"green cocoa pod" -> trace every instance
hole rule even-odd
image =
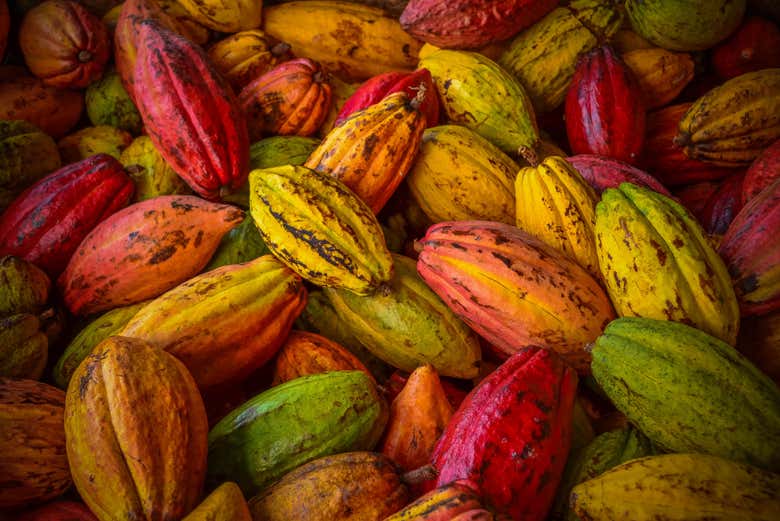
[[[603,433],[597,437],[583,449],[573,454],[567,462],[553,508],[552,519],[571,521],[578,521],[577,517],[569,507],[569,496],[573,488],[578,484],[596,477],[610,469],[629,460],[646,456],[652,455],[656,452],[649,440],[637,430],[631,427],[624,429]]]
[[[729,0],[718,2],[706,0],[627,0],[625,5],[628,16],[634,31],[656,45],[674,51],[700,51],[710,48],[730,35],[741,23],[746,7],[746,0]]]
[[[58,169],[61,165],[60,155],[55,141],[49,136],[35,126],[25,121],[16,121],[0,120],[0,212],[4,210],[22,191],[46,175]]]
[[[336,371],[297,378],[276,386],[252,398],[223,418],[209,433],[208,479],[213,485],[228,480],[236,481],[247,497],[253,496],[294,468],[322,456],[358,450],[371,450],[379,440],[388,418],[388,407],[369,377],[363,371]]]
[[[163,195],[190,194],[191,190],[184,180],[178,176],[175,172],[165,161],[153,144],[150,138],[146,136],[139,136],[121,154],[120,161],[136,185],[134,201],[137,202]]]
[[[622,16],[611,0],[574,0],[569,5],[556,8],[535,24],[517,35],[499,59],[499,64],[516,77],[525,88],[537,112],[548,112],[559,106],[564,100],[580,57],[600,45],[617,32],[621,25]]]
[[[122,153],[133,141],[133,137],[126,131],[110,126],[101,125],[83,128],[61,139],[57,144],[62,160],[66,163],[71,163],[79,161],[100,153],[105,153],[119,160]]]
[[[27,314],[18,314],[0,319],[0,377],[7,377],[38,380],[42,375],[46,364],[48,352],[48,340],[45,334],[40,331],[40,321],[35,315]]]
[[[30,313],[35,314],[40,313],[48,300],[51,285],[49,277],[39,268],[33,264],[21,258],[13,256],[5,256],[0,259],[0,317],[21,313]]]
[[[578,398],[574,403],[572,418],[572,428],[571,445],[570,450],[573,452],[580,450],[592,442],[595,437],[595,432],[590,420],[580,400]]]
[[[709,454],[760,467],[776,472],[780,469],[780,390],[776,384],[728,344],[701,331],[680,323],[642,318],[625,317],[612,321],[596,341],[592,350],[592,372],[597,381],[618,409],[659,447],[672,452]]]
[[[350,329],[340,317],[322,290],[311,290],[309,294],[306,306],[294,324],[294,328],[319,334],[345,347],[361,361],[369,370],[378,382],[384,382],[390,376],[394,369],[368,351],[352,333]]]
[[[253,220],[251,219],[244,219],[239,225],[223,236],[219,246],[211,259],[209,263],[203,271],[209,271],[225,265],[244,263],[255,259],[270,252],[263,240]]]
[[[87,88],[85,98],[86,112],[93,125],[107,125],[124,130],[134,135],[140,134],[143,127],[143,123],[139,112],[124,87],[117,73],[113,71],[107,73],[99,80],[90,84]]]
[[[110,336],[115,335],[124,328],[127,323],[148,301],[114,309],[103,314],[84,327],[68,345],[53,369],[52,374],[54,383],[62,389],[66,389],[73,373],[81,362],[87,357],[98,344]]]
[[[296,136],[273,136],[253,143],[250,147],[250,170],[269,168],[286,165],[301,166],[321,141],[315,138]],[[249,185],[247,181],[239,190],[223,197],[223,201],[239,205],[245,208],[249,208]]]
[[[345,325],[367,350],[394,367],[410,372],[423,364],[432,364],[440,375],[466,379],[475,378],[478,374],[481,361],[481,351],[477,337],[427,285],[417,273],[415,260],[394,253],[393,260],[396,272],[386,289],[367,296],[359,296],[348,290],[329,288],[324,289],[325,294]]]

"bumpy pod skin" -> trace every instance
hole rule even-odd
[[[159,295],[198,273],[206,264],[216,249],[223,235],[244,219],[243,211],[231,206],[208,202],[194,196],[160,196],[130,206],[106,219],[85,238],[58,280],[58,285],[71,312],[78,315],[85,315],[139,302]]]
[[[572,413],[577,383],[576,373],[553,352],[533,346],[515,354],[481,382],[467,397],[453,417],[434,450],[431,461],[438,471],[437,486],[461,479],[481,493],[486,503],[501,512],[510,514],[514,519],[541,520],[546,517],[563,472],[570,446]]]
[[[63,425],[65,398],[63,391],[41,382],[10,378],[0,378],[0,466],[3,470],[0,480],[0,508],[14,508],[43,502],[57,497],[70,487],[72,482],[65,450],[66,440]]]
[[[499,64],[516,77],[522,83],[538,112],[547,112],[556,108],[563,102],[575,71],[579,57],[606,41],[621,27],[622,15],[612,2],[605,0],[574,0],[567,5],[556,8],[539,21],[515,37],[508,48],[500,55]]]
[[[202,399],[192,378],[182,363],[167,353],[140,340],[114,336],[104,341],[81,363],[68,386],[65,405],[65,428],[68,458],[75,485],[82,498],[101,521],[123,518],[136,519],[166,519],[181,518],[196,506],[201,496],[206,469],[208,423]]]
[[[376,445],[387,421],[388,409],[371,378],[361,371],[335,371],[301,377],[276,386],[252,398],[223,418],[209,433],[209,480],[216,484],[228,479],[235,481],[247,496],[255,495],[296,467],[322,456],[353,450],[369,450]]]
[[[387,284],[384,290],[361,297],[348,290],[325,288],[325,294],[344,324],[366,349],[379,358],[393,366],[411,372],[420,365],[431,363],[441,375],[467,379],[478,376],[481,359],[481,351],[477,337],[425,283],[416,272],[414,260],[393,253],[394,276]]]
[[[744,74],[732,79],[713,89],[696,101],[682,117],[674,143],[683,148],[685,154],[689,157],[719,165],[731,167],[747,166],[768,146],[780,137],[780,68],[772,68]]]
[[[275,255],[303,278],[321,286],[340,287],[362,295],[369,294],[391,279],[393,273],[392,258],[385,244],[383,233],[371,209],[340,181],[327,175],[323,175],[301,166],[282,166],[274,168],[254,170],[250,176],[250,212],[266,244]]]
[[[78,162],[70,164],[48,175],[25,190],[0,217],[0,255],[9,254],[19,256],[43,269],[50,277],[57,277],[64,269],[84,238],[100,223],[129,203],[134,191],[134,185],[117,160],[105,154],[99,154]]]
[[[780,389],[736,350],[718,339],[684,324],[643,318],[628,317],[614,320],[594,344],[592,369],[595,379],[613,403],[658,446],[671,452],[693,452],[718,456],[776,471],[780,468]]]
[[[533,106],[523,86],[510,74],[492,60],[476,52],[439,50],[420,59],[419,66],[430,71],[440,98],[444,112],[451,123],[462,125],[474,131],[510,155],[517,155],[521,146],[535,151],[539,144],[539,135]]]
[[[255,519],[262,519],[266,521],[330,521],[335,519],[348,521],[381,520],[396,511],[408,502],[409,493],[407,487],[400,479],[400,469],[388,458],[382,454],[369,452],[347,452],[317,459],[297,468],[250,501],[250,509]]]
[[[649,521],[661,518],[671,521],[773,521],[780,510],[780,479],[776,474],[725,459],[699,454],[670,454],[642,458],[627,462],[574,488],[570,501],[579,519],[629,519],[637,521]]]
[[[246,123],[230,87],[210,63],[204,51],[185,38],[174,33],[152,19],[138,22],[138,52],[134,66],[134,97],[147,133],[168,164],[202,197],[212,200],[218,199],[221,192],[238,189],[246,180],[248,173],[249,142]]]
[[[528,346],[543,345],[558,352],[580,371],[589,372],[589,355],[583,347],[588,343],[594,341],[615,315],[606,293],[593,276],[573,260],[516,227],[485,221],[442,222],[431,227],[420,242],[422,247],[417,264],[418,271],[429,286],[472,328],[506,356]]]
[[[516,201],[516,220],[517,226],[556,249],[572,257],[589,272],[598,277],[599,273],[594,233],[595,219],[596,194],[577,171],[564,158],[553,156],[546,159],[536,167],[523,168],[518,173],[515,181]]]
[[[224,266],[192,278],[165,293],[142,308],[127,323],[118,335],[142,339],[172,354],[184,363],[201,389],[231,382],[240,382],[272,358],[284,342],[296,318],[306,304],[306,292],[300,277],[271,255],[266,255],[247,263]]]
[[[519,169],[517,164],[493,144],[473,131],[459,125],[443,125],[427,129],[423,135],[420,150],[406,179],[406,183],[414,198],[428,217],[434,222],[465,220],[487,220],[515,224],[515,208],[514,179]]]
[[[776,231],[780,225],[780,180],[775,180],[772,184],[760,192],[736,215],[726,231],[718,251],[725,261],[732,278],[743,316],[765,314],[780,307],[780,237]]]
[[[686,209],[674,201],[649,189],[623,182],[619,188],[606,190],[596,208],[596,237],[600,269],[612,302],[620,316],[635,316],[680,322],[695,326],[733,345],[739,328],[739,307],[725,264],[709,243],[700,225]]]
[[[420,111],[419,100],[410,98],[405,91],[390,94],[378,103],[353,113],[346,120],[329,132],[303,165],[322,174],[337,178],[364,200],[376,215],[380,211],[407,174],[418,152],[426,123],[424,114]],[[419,96],[435,95],[435,93],[426,93],[423,87]]]

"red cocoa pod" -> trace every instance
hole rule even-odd
[[[780,139],[771,145],[760,154],[749,167],[745,175],[742,190],[742,195],[741,200],[743,205],[780,177]]]
[[[700,221],[705,229],[709,234],[720,235],[724,234],[727,230],[730,224],[743,206],[741,201],[744,176],[744,172],[736,172],[721,182],[718,188],[710,197],[702,210]]]
[[[673,140],[677,134],[679,122],[692,103],[684,103],[666,107],[660,110],[648,113],[647,118],[647,131],[644,147],[642,165],[645,170],[658,179],[666,186],[671,187],[721,179],[734,173],[734,169],[716,166],[689,157],[684,154],[683,149],[674,145]]]
[[[720,185],[719,182],[706,181],[686,186],[675,191],[674,195],[701,223],[704,209],[711,198],[715,193]]]
[[[555,352],[537,347],[529,347],[513,355],[480,383],[468,396],[451,420],[434,449],[431,461],[438,472],[437,487],[456,480],[464,480],[480,494],[488,505],[517,519],[532,521],[545,519],[562,475],[571,441],[572,412],[576,394],[577,376]]]
[[[581,154],[566,158],[599,195],[607,188],[617,188],[623,181],[646,187],[667,196],[671,196],[668,190],[654,177],[642,170],[627,163],[606,157],[590,154]]]
[[[426,116],[426,129],[438,125],[440,114],[440,102],[429,71],[423,68],[410,73],[402,72],[387,72],[374,77],[362,84],[344,104],[335,121],[335,125],[338,125],[353,113],[363,109],[378,102],[391,93],[405,91],[410,99],[414,99],[418,92],[421,85],[425,88],[426,95],[420,105],[420,111]]]
[[[440,0],[410,0],[400,17],[400,22],[405,31],[418,39],[442,48],[465,49],[474,49],[509,38],[538,21],[555,8],[559,2],[552,0],[452,0],[444,2]]]
[[[731,275],[740,306],[741,316],[762,315],[780,308],[780,232],[780,180],[776,180],[769,186],[748,202],[734,219],[723,237],[719,250]]]
[[[249,145],[246,124],[230,87],[214,68],[202,49],[185,38],[170,31],[154,20],[145,20],[137,23],[139,47],[133,73],[135,84],[134,97],[148,135],[167,163],[197,193],[208,200],[216,200],[227,191],[237,189],[245,183],[248,175]]]
[[[15,521],[98,521],[97,517],[84,504],[72,501],[59,500],[20,514]]]
[[[73,314],[86,315],[140,302],[157,296],[199,273],[208,262],[225,234],[243,220],[243,211],[233,206],[209,202],[197,197],[172,195],[155,197],[132,205],[116,213],[96,227],[79,246],[58,281],[66,305]]]
[[[118,161],[107,154],[98,154],[78,162],[70,164],[50,174],[37,182],[21,193],[0,217],[0,255],[15,255],[25,259],[46,271],[50,277],[55,278],[62,272],[81,242],[96,225],[130,203],[135,186]]]
[[[267,135],[286,135],[309,136],[315,133],[327,117],[331,102],[331,87],[327,81],[327,75],[318,62],[305,58],[299,58],[278,65],[266,73],[250,82],[239,94],[238,102],[242,110],[247,116],[247,124],[251,140],[256,141]]]
[[[727,39],[712,49],[712,67],[720,78],[727,80],[746,73],[768,68],[775,68],[780,67],[780,30],[775,23],[767,19],[755,16],[746,18],[738,29]]]
[[[645,134],[645,110],[639,85],[631,70],[607,44],[591,51],[580,59],[567,95],[565,105],[565,114],[567,134],[573,154],[596,154],[636,164],[640,158]]]

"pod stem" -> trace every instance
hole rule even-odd
[[[529,163],[531,167],[537,167],[539,163],[538,156],[536,152],[531,148],[527,146],[521,145],[518,149],[518,154]]]
[[[221,200],[228,196],[232,193],[232,189],[228,186],[222,186],[220,187],[219,192],[219,199]]]
[[[409,89],[416,92],[415,98],[410,101],[410,106],[418,111],[425,98],[426,93],[427,89],[424,83],[420,83],[417,87],[409,87]]]
[[[687,132],[681,132],[673,138],[673,144],[678,147],[684,147],[691,143],[691,135]]]
[[[281,57],[288,53],[291,49],[291,45],[285,42],[281,42],[273,46],[270,50],[271,54],[276,57]]]
[[[414,486],[436,478],[438,476],[438,472],[434,466],[429,464],[423,466],[405,473],[400,477],[400,481],[405,484]]]

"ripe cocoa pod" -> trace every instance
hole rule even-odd
[[[74,163],[98,154],[106,154],[118,160],[121,156],[122,151],[132,143],[133,137],[127,132],[111,126],[96,126],[92,127],[86,127],[61,139],[57,145],[62,159],[65,164]]]
[[[244,30],[255,29],[260,25],[263,5],[262,1],[250,0],[228,0],[214,1],[178,0],[180,4],[193,20],[213,30],[225,33],[234,33]]]
[[[19,313],[28,313],[35,314],[40,313],[48,300],[51,282],[46,273],[33,264],[18,257],[12,256],[2,256],[0,260],[0,287],[0,318]]]
[[[22,191],[46,175],[61,167],[61,160],[54,140],[35,126],[25,121],[0,121],[0,212],[4,211]]]
[[[48,175],[24,191],[0,217],[0,254],[9,254],[19,256],[40,267],[52,277],[59,275],[64,269],[84,238],[101,222],[128,204],[133,193],[134,186],[118,161],[106,154],[99,154],[75,163],[70,164]],[[85,193],[90,195],[85,201]]]
[[[775,68],[780,67],[780,30],[776,24],[770,20],[756,16],[751,16],[746,18],[738,29],[728,38],[712,49],[711,59],[713,68],[720,78],[727,80],[746,73],[768,68]]]
[[[245,499],[239,487],[234,482],[226,482],[218,487],[201,502],[199,506],[182,519],[182,521],[253,521]]]
[[[96,126],[105,125],[118,128],[134,135],[140,134],[143,127],[141,117],[132,99],[125,89],[117,72],[112,71],[104,74],[102,78],[90,84],[87,89],[85,96],[86,112],[92,124]]]
[[[86,315],[135,303],[157,296],[200,272],[214,252],[222,236],[243,219],[243,212],[235,207],[208,202],[193,196],[161,196],[129,206],[102,222],[79,246],[58,282],[66,304],[73,314]]]
[[[482,506],[481,499],[471,487],[460,481],[455,481],[430,491],[383,521],[450,521],[459,514],[471,511]]]
[[[136,188],[133,201],[138,202],[164,195],[184,195],[192,193],[188,185],[167,163],[148,136],[139,136],[123,150],[119,158],[127,173],[133,181]]]
[[[274,367],[273,386],[303,376],[322,373],[337,370],[359,370],[364,372],[373,379],[372,375],[359,359],[345,348],[323,336],[314,333],[303,331],[292,331],[277,355]]]
[[[246,30],[230,35],[209,47],[208,55],[216,69],[224,76],[237,92],[255,79],[274,68],[277,64],[291,58],[289,51],[289,44],[283,43],[278,43],[261,30]]]
[[[746,172],[743,183],[743,190],[741,201],[743,206],[750,200],[756,196],[780,177],[780,139],[766,149],[755,159]]]
[[[621,58],[631,70],[641,90],[644,106],[649,110],[665,106],[677,97],[694,77],[695,63],[688,53],[675,53],[658,47],[654,48],[636,50],[621,54]]]
[[[184,366],[172,356],[140,340],[114,336],[104,341],[79,365],[68,387],[65,404],[65,429],[68,459],[76,488],[84,501],[101,521],[123,517],[142,519],[180,519],[197,505],[205,479],[208,423],[203,403],[192,378]]]
[[[736,172],[721,182],[718,188],[710,197],[701,212],[700,220],[705,231],[712,235],[723,235],[727,230],[730,224],[741,209],[742,208],[741,199],[743,191],[742,188],[744,177],[744,173]]]
[[[15,521],[99,521],[84,504],[71,501],[59,500],[23,513]]]
[[[48,352],[48,340],[45,334],[40,331],[41,323],[35,315],[23,313],[0,318],[0,376],[5,377],[37,380],[41,378],[47,362]]]
[[[646,187],[667,196],[671,196],[670,192],[654,177],[642,170],[627,163],[602,156],[587,154],[580,154],[566,158],[569,163],[574,167],[599,195],[607,188],[617,188],[621,183],[626,182]]]

